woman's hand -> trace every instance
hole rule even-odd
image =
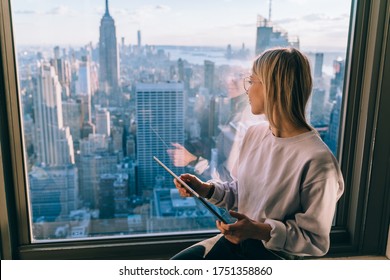
[[[267,224],[255,221],[249,218],[245,215],[234,211],[229,211],[231,216],[237,218],[237,221],[233,224],[225,224],[219,221],[216,222],[217,228],[224,234],[225,238],[234,244],[238,244],[243,241],[247,239],[255,239],[268,241],[270,238],[271,226]]]
[[[205,197],[208,196],[213,189],[214,187],[212,184],[201,181],[200,179],[193,175],[189,174],[184,174],[180,175],[180,177],[181,181],[182,180],[186,183],[195,191],[201,196]],[[179,192],[182,197],[188,197],[192,195],[177,179],[174,179],[174,183]]]
[[[167,152],[169,155],[175,167],[184,167],[186,166],[197,159],[197,156],[196,156],[191,153],[183,146],[178,143],[171,143],[171,145],[175,148],[173,149],[168,149]]]

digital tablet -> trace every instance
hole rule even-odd
[[[186,183],[170,169],[157,158],[158,157],[153,156],[153,159],[167,171],[175,178],[195,197],[213,214],[216,218],[226,224],[230,223],[219,213],[206,201],[206,199],[201,196]]]

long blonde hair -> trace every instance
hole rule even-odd
[[[312,90],[312,80],[310,66],[309,62],[306,56],[296,49],[292,48],[276,48],[265,51],[255,59],[252,70],[253,74],[259,77],[265,85],[265,114],[271,125],[276,128],[280,129],[279,121],[286,120],[299,127],[305,127],[312,131],[312,127],[307,122],[305,115],[305,109]]]

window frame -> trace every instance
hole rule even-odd
[[[383,93],[390,88],[389,65],[390,48],[388,24],[390,13],[390,0],[369,1],[352,0],[345,76],[344,83],[343,114],[340,125],[340,144],[339,155],[340,165],[345,178],[346,190],[338,205],[336,224],[331,231],[331,247],[327,256],[358,255],[369,253],[384,255],[386,244],[390,214],[390,198],[389,193],[390,169],[388,148],[380,146],[373,140],[380,139],[384,143],[390,143],[390,137],[386,129],[386,119],[390,118],[390,113],[382,108],[390,107],[389,98]],[[168,258],[179,251],[214,234],[182,234],[156,237],[134,238],[110,238],[102,240],[88,240],[32,244],[30,238],[30,225],[28,208],[27,178],[24,164],[21,110],[18,89],[15,53],[11,20],[10,0],[0,0],[0,45],[1,49],[0,64],[0,192],[0,217],[1,259],[161,259]],[[379,214],[380,219],[371,219]]]

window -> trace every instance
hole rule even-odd
[[[371,2],[354,0],[352,4],[347,56],[345,72],[344,94],[342,104],[338,153],[346,183],[346,191],[339,203],[335,225],[332,230],[330,255],[384,254],[388,233],[388,221],[390,216],[388,188],[388,176],[384,176],[389,169],[388,162],[389,138],[387,126],[389,101],[385,93],[389,90],[387,65],[389,45],[388,21],[389,15],[388,0],[380,0]],[[28,162],[23,161],[25,157],[24,132],[28,124],[22,123],[24,111],[20,86],[20,76],[15,57],[20,43],[14,44],[14,37],[18,37],[16,13],[34,14],[25,2],[21,9],[12,0],[12,18],[10,1],[0,1],[0,46],[1,50],[0,63],[0,93],[0,192],[1,256],[7,259],[93,259],[99,257],[109,258],[144,259],[165,258],[203,238],[212,236],[213,232],[202,231],[190,232],[182,231],[140,235],[108,235],[97,238],[60,238],[36,240],[32,238],[28,176]],[[28,29],[45,17],[41,16],[33,20],[18,22]],[[269,13],[268,5],[264,4],[257,12],[264,17]],[[38,1],[34,6],[42,16],[49,6],[40,9]],[[103,5],[93,26],[98,25],[104,11]],[[39,26],[39,32],[28,32],[41,37],[46,26]],[[55,46],[63,45],[58,41],[49,49],[51,55]],[[291,34],[300,32],[292,32],[299,24],[287,28]],[[312,34],[323,34],[329,29],[324,28]],[[210,10],[215,3],[201,4]],[[325,6],[321,11],[325,11],[327,7],[337,7],[341,3]],[[286,2],[280,1],[283,7],[278,10],[287,10]],[[300,7],[305,1],[297,1],[294,7]],[[93,128],[85,126],[85,131],[88,135]],[[324,43],[336,41],[336,35]],[[185,43],[189,36],[180,36]],[[272,10],[273,20],[276,9],[273,5]],[[225,6],[214,9],[219,13]],[[82,25],[79,25],[71,30],[79,30]],[[257,4],[250,6],[249,14]],[[277,22],[283,27],[288,27],[282,22]],[[235,31],[230,27],[229,35]],[[89,100],[79,101],[87,104]],[[195,125],[195,132],[200,128]],[[246,12],[241,10],[240,15]],[[117,20],[117,14],[113,17]],[[39,40],[43,44],[45,40]]]
[[[157,0],[147,5],[142,1],[103,1],[97,6],[87,3],[81,7],[74,1],[42,1],[38,4],[12,0],[12,10],[20,101],[22,108],[24,152],[28,190],[29,216],[32,242],[42,242],[92,238],[169,234],[173,235],[185,232],[206,232],[215,230],[214,217],[193,198],[180,199],[169,175],[152,160],[153,156],[157,156],[177,173],[192,172],[206,180],[216,176],[227,180],[241,139],[248,126],[261,120],[250,115],[242,81],[250,70],[252,59],[267,48],[277,46],[292,46],[302,49],[311,60],[314,80],[312,97],[306,115],[336,156],[338,151],[341,108],[351,2],[317,1],[313,3],[302,1],[277,1],[260,4],[256,1],[234,1],[196,2],[168,1],[162,6]]]

